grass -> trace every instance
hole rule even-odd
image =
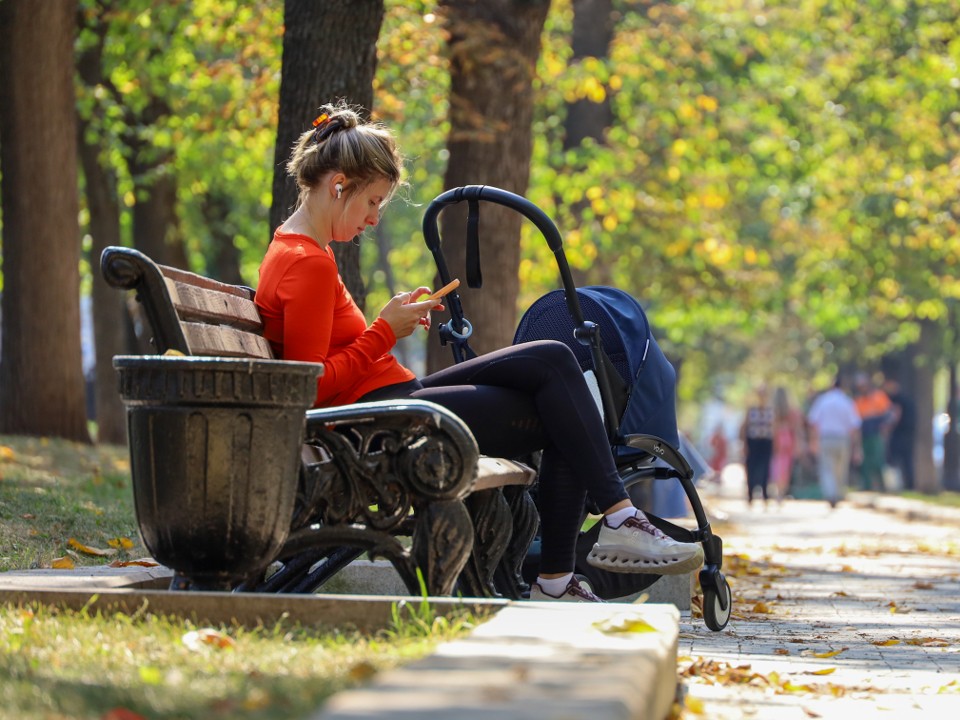
[[[350,628],[306,627],[288,622],[252,629],[230,626],[200,628],[187,620],[144,613],[132,615],[69,611],[36,604],[0,605],[0,717],[22,720],[60,720],[67,718],[99,720],[157,720],[193,718],[295,718],[309,716],[331,694],[364,682],[378,672],[426,655],[440,642],[463,635],[481,619],[465,611],[439,617],[425,599],[395,607],[390,626],[377,634],[361,634]],[[92,446],[37,438],[0,436],[0,570],[48,567],[63,557],[80,566],[143,557],[134,516],[126,448]],[[109,549],[111,545],[121,546],[110,558],[86,554],[82,546]],[[125,548],[117,539],[131,540]]]
[[[77,566],[103,564],[106,558],[81,552],[69,546],[71,539],[84,546],[109,550],[109,543],[121,538],[126,540],[112,559],[129,559],[147,554],[140,543],[134,515],[127,448],[112,446],[94,446],[43,438],[0,436],[0,571],[50,567],[55,558],[67,558]]]
[[[937,494],[933,495],[912,491],[904,491],[899,494],[903,497],[914,500],[919,500],[939,506],[960,507],[960,493],[949,491],[943,491]]]

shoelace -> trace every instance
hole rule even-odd
[[[585,599],[592,602],[603,602],[602,599],[586,589],[576,580],[572,580],[568,585],[567,592]]]
[[[659,540],[664,540],[668,539],[666,535],[652,524],[648,519],[635,516],[626,520],[624,524],[629,524],[637,526],[642,531],[650,535]]]

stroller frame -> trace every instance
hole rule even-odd
[[[648,480],[675,479],[679,481],[689,501],[697,523],[696,529],[685,528],[646,512],[651,523],[669,536],[681,542],[702,543],[705,560],[698,577],[703,594],[703,617],[708,628],[717,632],[727,625],[732,611],[732,594],[722,571],[722,539],[713,533],[693,481],[694,471],[679,450],[663,439],[652,435],[621,434],[612,388],[614,368],[603,351],[599,326],[584,318],[571,271],[566,258],[560,233],[555,224],[539,207],[520,195],[491,186],[469,185],[446,191],[435,198],[426,209],[422,222],[424,240],[434,259],[442,286],[452,280],[441,246],[438,219],[443,208],[462,202],[468,202],[467,235],[467,273],[469,286],[479,287],[479,253],[479,203],[483,201],[505,206],[519,213],[532,222],[546,240],[557,261],[568,309],[574,321],[574,336],[580,344],[588,346],[599,389],[606,431],[612,446],[628,447],[643,453],[618,463],[618,470],[628,490],[635,485]],[[473,328],[465,316],[458,292],[454,290],[444,299],[451,317],[437,328],[442,345],[450,344],[456,364],[474,355],[468,344]]]

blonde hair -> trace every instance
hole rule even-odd
[[[348,194],[382,178],[391,182],[391,193],[399,185],[403,166],[403,160],[392,134],[383,124],[363,121],[357,110],[341,102],[337,104],[327,104],[320,107],[321,114],[314,122],[314,128],[303,133],[294,145],[287,167],[288,174],[296,180],[301,202],[308,191],[318,185],[323,177],[332,172],[342,172],[350,182],[343,190]]]

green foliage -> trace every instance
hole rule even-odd
[[[960,298],[960,178],[959,11],[951,0],[825,0],[742,2],[738,0],[622,5],[608,56],[573,60],[570,41],[574,19],[570,0],[555,0],[547,23],[538,71],[534,158],[528,196],[557,221],[579,283],[613,284],[633,293],[646,306],[667,354],[684,363],[682,394],[691,399],[707,389],[710,379],[750,361],[767,369],[774,379],[832,373],[843,361],[869,362],[917,338],[918,320],[944,321],[946,302]],[[154,171],[177,173],[179,229],[199,270],[210,255],[206,201],[225,202],[247,282],[254,284],[268,228],[283,2],[219,0],[159,4],[141,0],[114,5],[81,0],[88,27],[78,47],[90,47],[98,22],[106,24],[103,64],[110,82],[80,89],[79,108],[107,143],[104,160],[117,170],[125,207],[134,201],[126,164],[133,153],[169,152],[172,159]],[[427,203],[440,192],[446,157],[448,75],[443,33],[435,0],[388,0],[378,50],[374,115],[394,127],[408,160],[408,186],[387,211],[382,232],[392,277],[379,262],[372,232],[363,244],[372,316],[394,291],[432,283],[434,266],[423,244],[419,220]],[[519,313],[558,282],[555,262],[541,237],[525,223]],[[564,151],[566,107],[575,100],[610,101],[614,119],[601,139]]]

